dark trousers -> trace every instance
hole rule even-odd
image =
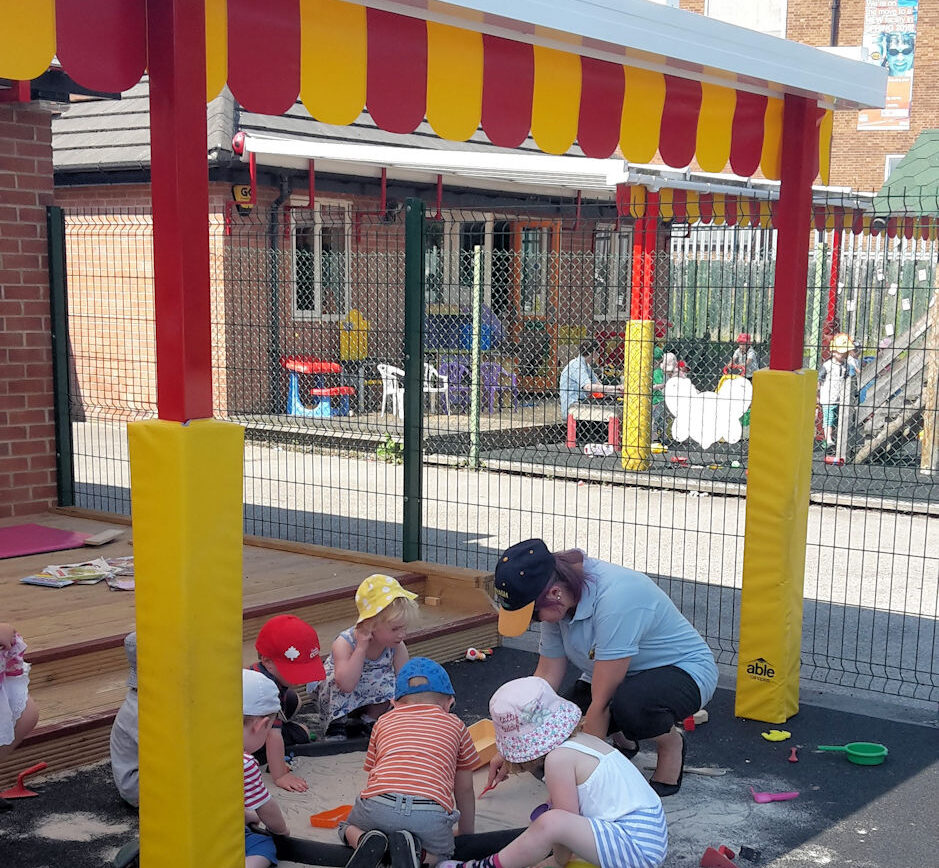
[[[611,717],[609,732],[621,731],[630,740],[650,739],[665,734],[676,724],[700,709],[701,700],[700,691],[694,679],[683,670],[675,666],[666,666],[628,675],[616,689],[610,703]],[[591,684],[578,679],[566,696],[585,712],[591,703]]]

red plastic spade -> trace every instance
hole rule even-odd
[[[38,796],[37,792],[27,789],[24,785],[24,780],[29,776],[39,772],[47,768],[46,762],[41,762],[25,769],[19,773],[16,784],[12,787],[4,791],[0,792],[0,798],[11,799],[33,797]]]

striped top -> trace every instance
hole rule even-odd
[[[271,795],[262,781],[258,762],[251,754],[244,753],[243,758],[244,788],[244,806],[246,810],[255,810],[271,800]]]
[[[454,811],[454,780],[457,771],[471,769],[478,763],[478,755],[467,728],[457,716],[444,711],[436,705],[401,705],[382,715],[374,725],[363,769],[369,773],[366,786],[360,797],[364,799],[388,793],[407,794],[434,800],[449,811]]]

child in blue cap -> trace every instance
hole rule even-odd
[[[393,707],[374,724],[364,767],[369,777],[349,816],[347,825],[340,829],[341,839],[357,849],[346,868],[375,868],[388,848],[393,868],[419,868],[423,863],[431,866],[453,854],[455,822],[460,834],[472,834],[475,827],[475,801],[472,772],[479,758],[466,725],[450,711],[454,703],[453,686],[443,667],[428,658],[418,657],[407,662],[397,674]]]

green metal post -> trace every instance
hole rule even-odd
[[[470,441],[469,464],[471,469],[478,470],[480,466],[480,411],[481,389],[481,316],[483,268],[483,249],[478,245],[474,251],[474,264],[472,302],[471,380],[470,411]]]
[[[405,231],[405,268],[404,371],[404,478],[403,541],[402,560],[407,561],[419,560],[421,556],[422,501],[422,437],[423,415],[422,411],[424,348],[423,333],[424,309],[424,243],[425,205],[420,199],[410,198],[406,204]]]
[[[49,206],[47,210],[47,233],[49,260],[51,331],[53,362],[53,402],[56,443],[56,468],[59,506],[74,506],[74,459],[70,412],[68,352],[69,348],[64,213],[61,207]]]

